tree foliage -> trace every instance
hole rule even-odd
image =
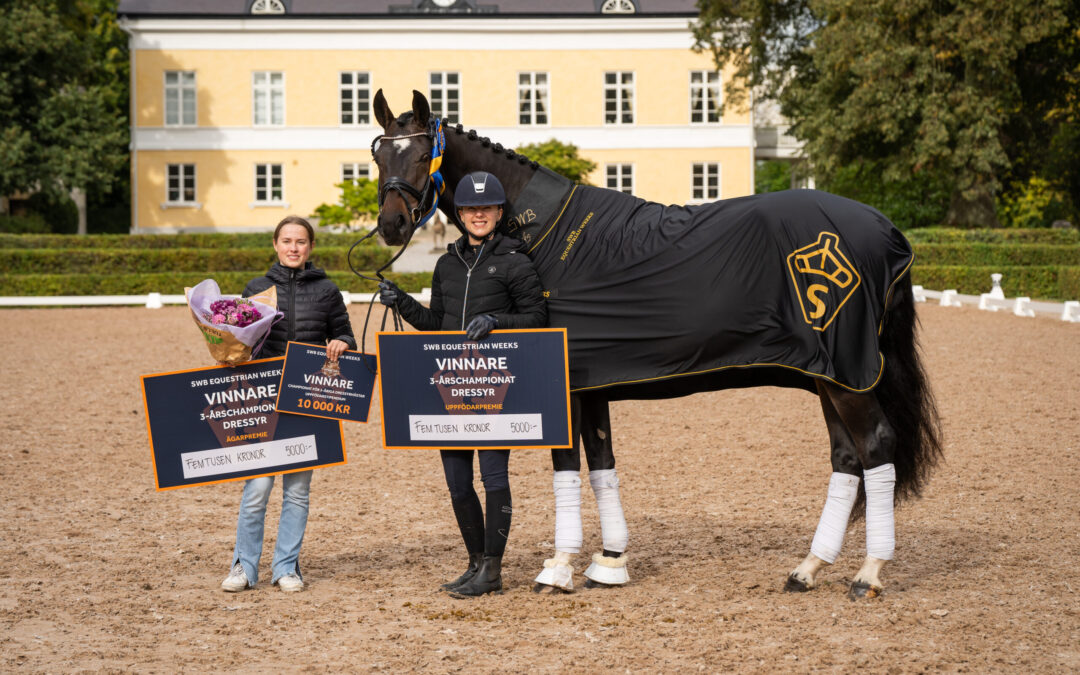
[[[106,191],[115,183],[127,160],[127,68],[122,35],[115,26],[114,2],[103,0],[61,1],[8,0],[0,17],[0,194],[35,192],[64,195],[73,190]]]
[[[586,179],[587,175],[597,167],[596,163],[580,156],[578,149],[575,145],[561,142],[554,138],[545,142],[521,145],[515,149],[520,154],[575,182],[589,184]]]
[[[702,13],[695,30],[699,48],[710,49],[719,63],[732,62],[758,97],[776,99],[819,176],[826,184],[850,165],[873,166],[884,182],[904,182],[930,176],[949,182],[949,221],[955,224],[995,224],[993,200],[1023,150],[1007,132],[1020,119],[1035,114],[1025,79],[1029,71],[1042,72],[1044,79],[1060,84],[1067,65],[1049,58],[1070,32],[1070,6],[1066,0],[1010,0],[999,2],[952,3],[933,0],[701,0]],[[1063,88],[1040,89],[1045,110],[1055,108],[1065,95]]]
[[[378,185],[376,181],[361,178],[354,181],[350,180],[337,184],[342,193],[338,204],[321,204],[315,208],[313,216],[318,217],[320,226],[331,225],[343,226],[349,230],[363,229],[365,223],[369,223],[377,218],[379,210],[378,199]]]

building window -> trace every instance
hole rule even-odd
[[[620,72],[604,72],[604,124],[634,124],[634,73],[626,71]]]
[[[370,125],[370,76],[368,72],[356,71],[340,72],[339,86],[340,96],[340,120],[342,125]]]
[[[692,168],[692,180],[691,201],[698,202],[712,201],[720,198],[720,163],[693,163]]]
[[[519,125],[548,125],[548,112],[549,108],[548,95],[548,74],[544,72],[525,72],[519,73],[518,90],[519,112]]]
[[[284,5],[280,0],[255,0],[252,5],[250,10],[251,14],[285,14],[286,12]]]
[[[195,205],[196,198],[195,175],[195,164],[167,164],[167,203],[178,205]]]
[[[194,71],[165,71],[165,125],[172,126],[194,125],[197,123],[196,116],[196,87]]]
[[[283,125],[285,114],[284,101],[285,93],[284,74],[280,72],[254,72],[253,77],[253,120],[255,125]]]
[[[608,14],[630,14],[635,13],[636,9],[632,0],[606,0],[601,7],[601,13]]]
[[[615,190],[628,194],[633,194],[633,164],[608,164],[605,166],[606,180],[606,187]]]
[[[260,204],[273,203],[277,204],[283,201],[283,170],[281,164],[255,164],[255,203]]]
[[[429,76],[429,101],[432,114],[439,118],[445,118],[450,123],[456,124],[460,122],[460,74],[456,72],[431,72]]]
[[[691,123],[698,124],[718,123],[721,121],[720,114],[721,92],[719,71],[690,71],[690,113]]]
[[[359,179],[370,179],[370,168],[368,163],[343,163],[341,166],[341,182],[351,182],[355,185]]]

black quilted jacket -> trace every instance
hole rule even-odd
[[[496,317],[499,329],[520,329],[545,327],[547,323],[547,308],[540,281],[529,258],[518,250],[521,241],[496,234],[481,247],[469,247],[464,236],[448,247],[448,252],[437,261],[433,276],[430,310],[406,294],[398,306],[403,318],[419,330],[463,331],[472,318],[481,314],[491,314]]]
[[[347,343],[350,349],[356,350],[356,344],[347,311],[339,289],[326,275],[324,271],[306,261],[304,269],[292,269],[275,262],[266,275],[251,280],[244,289],[243,296],[248,297],[268,289],[272,285],[276,285],[278,309],[286,316],[273,326],[263,348],[252,358],[267,358],[284,356],[288,340],[323,345],[333,338]]]

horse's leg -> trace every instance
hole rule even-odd
[[[590,471],[589,478],[597,503],[601,525],[603,548],[602,553],[594,554],[590,566],[585,570],[586,587],[605,587],[627,584],[629,579],[626,567],[626,551],[628,540],[628,531],[619,493],[619,484],[612,446],[609,404],[606,398],[598,394],[584,394],[579,396],[581,403],[580,433]]]
[[[805,592],[815,587],[817,574],[824,567],[833,563],[840,552],[854,503],[857,496],[861,470],[856,446],[823,385],[818,383],[818,392],[822,409],[830,438],[832,473],[828,488],[826,501],[811,546],[810,552],[802,562],[788,577],[784,590],[791,592]]]
[[[866,538],[867,556],[862,567],[853,580],[849,592],[852,599],[877,597],[884,589],[879,574],[885,563],[893,558],[895,543],[894,507],[896,475],[894,460],[897,437],[874,393],[854,393],[826,383],[824,387],[854,442],[862,469],[866,499]]]
[[[555,449],[551,450],[553,467],[553,487],[555,499],[555,554],[552,559],[545,560],[543,569],[535,580],[534,592],[545,593],[557,591],[569,592],[573,590],[573,568],[571,564],[573,556],[580,553],[583,541],[583,531],[581,518],[580,435],[581,404],[578,395],[571,395],[571,435],[573,447],[566,449]]]

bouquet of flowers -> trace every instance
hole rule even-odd
[[[216,282],[208,279],[191,288],[185,289],[189,307],[196,324],[202,333],[212,357],[218,362],[235,365],[252,359],[264,343],[272,325],[282,318],[284,314],[277,310],[276,287],[272,286],[265,291],[250,298],[239,298],[222,295]]]

